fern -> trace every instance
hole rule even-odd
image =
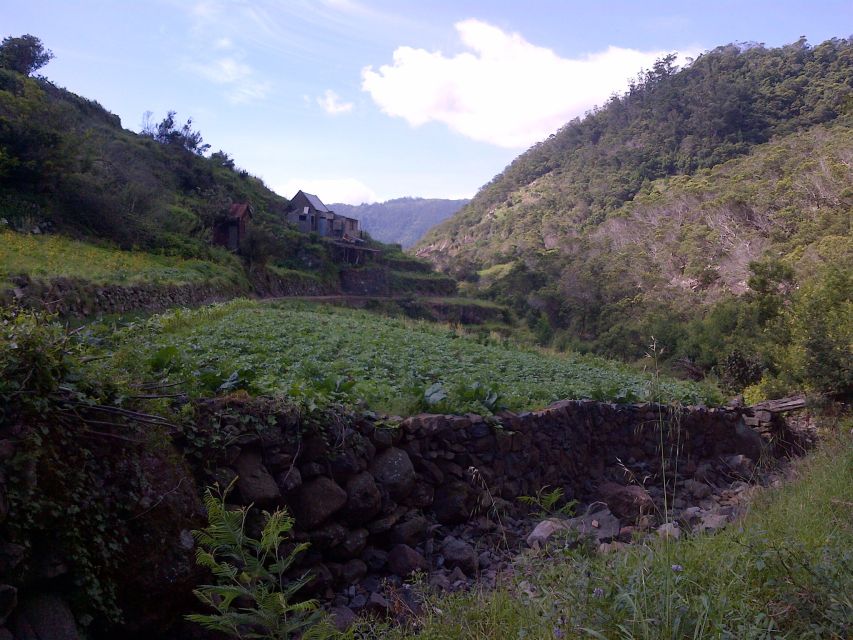
[[[330,635],[327,625],[320,624],[325,617],[315,600],[292,602],[298,592],[310,578],[307,574],[296,580],[285,579],[285,575],[299,555],[309,546],[305,543],[296,545],[287,554],[281,555],[282,546],[293,527],[294,521],[284,509],[272,513],[264,512],[265,524],[258,540],[246,534],[245,522],[249,507],[229,509],[224,501],[233,484],[223,491],[207,489],[203,498],[208,516],[208,526],[193,533],[198,543],[197,563],[210,570],[217,584],[201,585],[194,592],[197,598],[215,613],[187,615],[187,619],[208,629],[241,639],[285,640],[293,638],[322,638]]]

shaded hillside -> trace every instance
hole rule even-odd
[[[400,244],[405,248],[412,246],[431,228],[448,218],[470,201],[465,199],[456,200],[403,197],[384,202],[358,205],[334,204],[330,207],[338,213],[359,219],[363,228],[374,238],[382,242]]]
[[[233,258],[211,244],[213,226],[225,217],[232,202],[252,202],[255,218],[240,250],[249,265],[267,262],[291,269],[328,270],[328,255],[321,243],[282,224],[281,215],[289,202],[266,187],[260,180],[237,168],[226,153],[219,151],[205,158],[201,134],[188,123],[182,126],[171,113],[145,136],[122,128],[119,118],[97,103],[60,88],[43,78],[31,78],[7,69],[0,69],[0,216],[13,229],[24,231],[48,231],[118,247],[214,261],[233,266]]]

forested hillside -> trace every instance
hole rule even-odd
[[[416,252],[471,283],[471,288],[514,305],[538,331],[541,342],[630,357],[641,357],[652,334],[662,341],[669,354],[697,374],[716,368],[720,373],[731,358],[751,372],[732,387],[759,380],[762,371],[781,372],[779,351],[791,345],[791,327],[782,320],[808,288],[849,283],[852,144],[850,112],[853,105],[853,40],[832,40],[812,48],[802,41],[778,49],[731,45],[708,52],[680,71],[664,58],[621,95],[582,120],[575,120],[518,158],[482,190],[462,211],[429,233]],[[835,332],[837,359],[849,353],[849,342]],[[832,301],[833,314],[850,304],[842,289]],[[730,306],[734,295],[742,295],[738,308]],[[841,279],[828,285],[829,271]],[[768,338],[771,325],[782,331]]]
[[[412,246],[431,228],[451,216],[470,201],[466,199],[453,200],[404,197],[373,204],[349,205],[340,203],[331,205],[332,209],[340,214],[359,219],[363,228],[374,238],[382,242],[400,244],[405,248]]]

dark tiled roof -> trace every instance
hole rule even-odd
[[[313,207],[318,211],[331,213],[331,210],[327,208],[317,196],[303,191],[303,195],[307,198],[312,207]]]

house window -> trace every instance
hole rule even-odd
[[[299,220],[302,221],[306,221],[307,219],[307,215],[303,214],[300,214],[299,216]]]

